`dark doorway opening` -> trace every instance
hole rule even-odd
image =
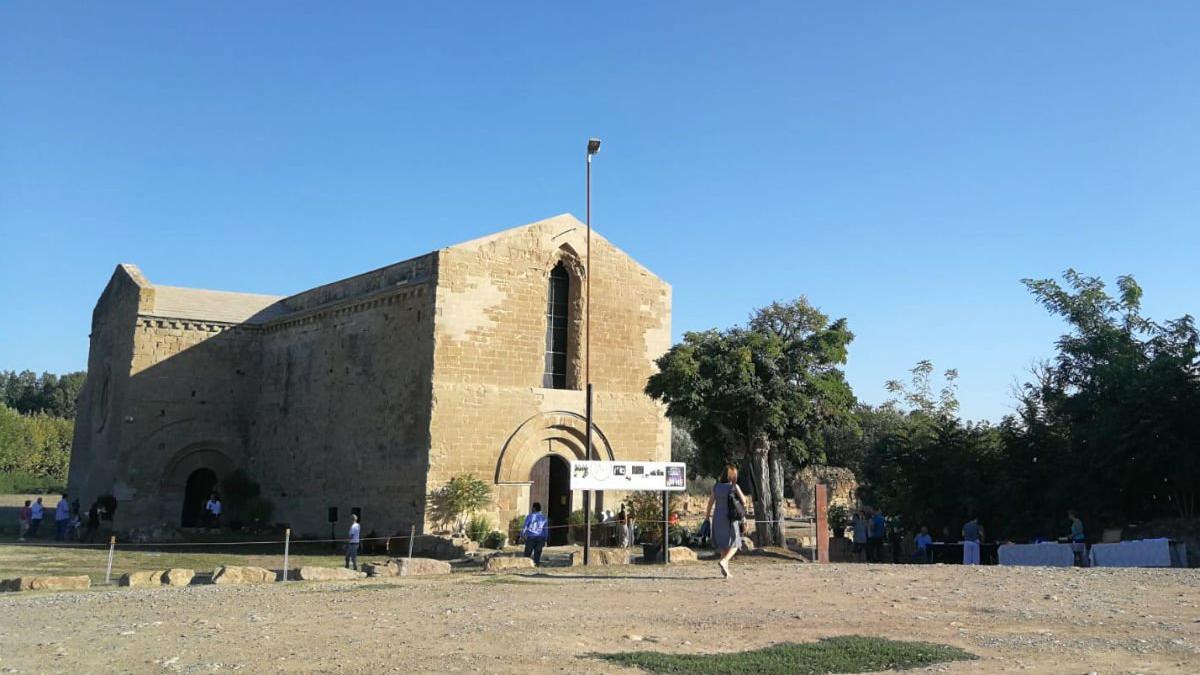
[[[568,526],[571,510],[572,494],[570,488],[570,464],[559,455],[547,455],[536,462],[531,472],[530,505],[531,512],[533,502],[540,502],[551,526],[548,542],[551,546],[567,545],[568,541],[569,528],[560,526]]]
[[[204,521],[204,505],[217,487],[217,477],[215,472],[205,467],[192,472],[187,479],[181,519],[181,527],[201,527],[207,525]]]

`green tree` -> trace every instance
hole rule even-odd
[[[785,467],[808,459],[826,426],[847,423],[854,398],[839,366],[845,362],[847,345],[853,338],[843,318],[833,322],[802,297],[790,303],[775,303],[754,313],[747,327],[689,333],[656,362],[660,370],[647,382],[647,394],[666,403],[669,417],[686,422],[698,447],[697,459],[703,473],[715,474],[722,463],[747,464],[750,469],[756,519],[771,521],[758,529],[760,544],[783,545],[783,491]]]

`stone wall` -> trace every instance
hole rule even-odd
[[[429,439],[430,381],[432,364],[434,262],[426,257],[346,280],[347,290],[336,284],[322,287],[322,297],[340,298],[336,303],[267,323],[262,338],[263,371],[256,409],[251,467],[276,505],[277,519],[288,522],[299,535],[328,534],[327,507],[339,508],[338,536],[344,536],[353,506],[363,509],[363,535],[373,530],[382,536],[408,530],[409,525],[422,522]]]
[[[542,388],[549,273],[561,259],[572,273],[572,298],[581,297],[586,249],[584,226],[571,216],[561,216],[440,251],[433,387],[432,441],[427,491],[432,494],[456,474],[468,473],[497,482],[491,518],[498,526],[528,509],[530,470],[539,457],[552,453],[568,458],[583,457],[585,400],[582,372],[568,376],[568,390]],[[593,233],[591,371],[594,388],[595,454],[604,459],[667,460],[670,453],[670,428],[661,408],[642,393],[655,359],[670,347],[670,287],[601,237]],[[571,303],[570,369],[583,369],[582,301]],[[572,509],[582,507],[576,495]]]

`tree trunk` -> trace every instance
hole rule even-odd
[[[771,512],[769,517],[762,519],[774,521],[767,525],[772,545],[785,548],[786,544],[784,529],[784,471],[781,453],[772,443],[768,455],[770,472],[768,481],[771,498]]]
[[[754,494],[754,520],[759,521],[771,520],[771,514],[773,513],[772,494],[769,484],[771,477],[770,463],[767,447],[762,442],[755,442],[749,457]],[[772,540],[767,523],[754,523],[755,534],[754,541],[757,546],[771,545]]]

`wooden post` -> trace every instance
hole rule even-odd
[[[824,484],[816,484],[814,488],[815,498],[815,529],[814,536],[818,563],[830,563],[829,546],[830,534],[827,520],[828,502],[828,487]]]

